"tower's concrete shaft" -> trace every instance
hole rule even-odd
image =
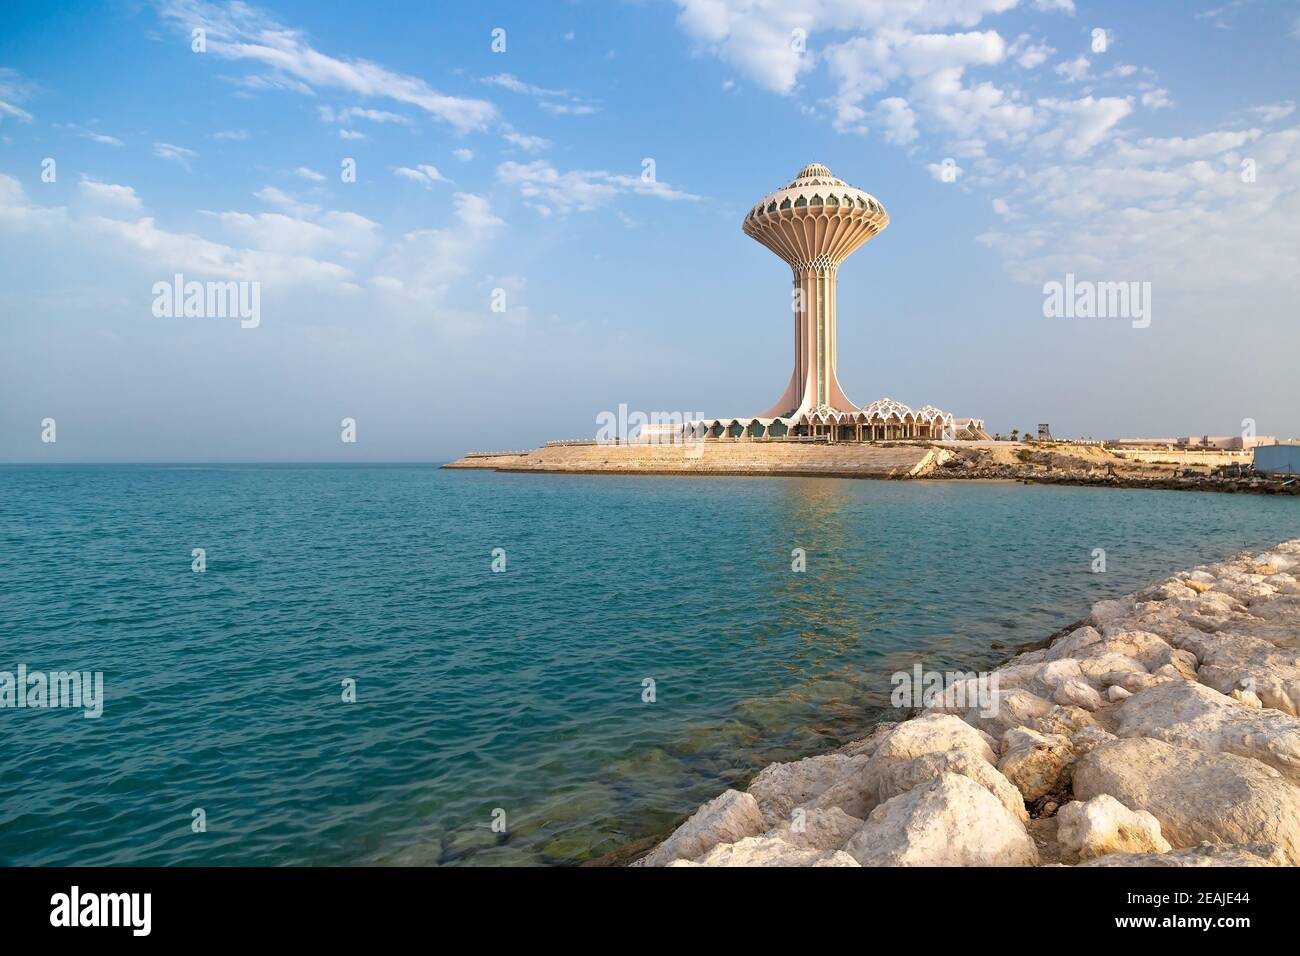
[[[765,198],[750,211],[743,223],[744,232],[769,248],[792,266],[794,286],[791,305],[795,318],[795,361],[791,381],[778,403],[761,417],[793,417],[822,408],[849,412],[857,408],[844,393],[836,378],[836,270],[846,257],[889,224],[889,216],[874,197],[839,180],[822,164],[810,164],[802,169],[794,181]]]

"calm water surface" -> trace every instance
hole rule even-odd
[[[0,864],[464,864],[577,862],[654,832],[768,762],[832,748],[886,715],[891,673],[920,661],[927,669],[987,667],[1006,655],[992,646],[1038,639],[1085,614],[1090,601],[1127,592],[1174,570],[1300,535],[1300,507],[1294,499],[1195,493],[941,482],[498,475],[414,466],[0,467],[0,669],[103,671],[107,703],[96,721],[69,710],[0,710]],[[1108,573],[1090,573],[1093,548],[1106,549]],[[207,572],[191,572],[191,548],[206,548]],[[807,572],[791,573],[792,549],[806,549]],[[491,832],[495,809],[505,810],[509,836]],[[193,809],[206,811],[207,833],[191,833]],[[505,549],[508,570],[492,573],[492,549]],[[356,703],[341,700],[345,678],[356,680]],[[643,679],[655,680],[656,702],[642,702]]]

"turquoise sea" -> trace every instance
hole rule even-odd
[[[662,828],[768,762],[828,750],[889,715],[890,674],[919,662],[929,670],[989,667],[1017,643],[1041,638],[1084,615],[1091,601],[1132,590],[1177,569],[1300,535],[1300,508],[1294,498],[949,482],[506,475],[411,466],[244,466],[0,467],[0,669],[103,671],[106,692],[102,718],[70,710],[0,709],[0,864],[566,864],[594,857]],[[206,549],[206,572],[192,571],[192,548]],[[1093,549],[1105,549],[1107,572],[1092,573]],[[791,571],[793,549],[806,551],[806,572]],[[204,810],[207,832],[192,832],[194,810]],[[496,548],[505,549],[505,572],[491,570]],[[342,700],[346,679],[356,681],[356,702]],[[494,811],[503,811],[506,833],[493,832]],[[654,680],[654,702],[642,700],[645,679]]]

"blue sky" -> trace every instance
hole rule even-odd
[[[340,4],[16,3],[0,17],[0,461],[442,460],[472,449],[531,447],[548,438],[590,436],[603,409],[740,415],[769,407],[791,372],[788,268],[739,228],[748,207],[814,160],[881,199],[893,221],[839,270],[840,379],[857,403],[887,396],[982,418],[1002,432],[1047,421],[1063,436],[1236,434],[1250,417],[1262,434],[1300,435],[1300,265],[1300,6],[1293,2],[1096,3],[1076,0],[679,0],[675,2],[394,3],[377,12]],[[1070,274],[1092,281],[1151,282],[1152,320],[1044,318],[1043,284]],[[154,316],[152,285],[179,272],[190,280],[259,282],[261,322]],[[357,420],[357,444],[339,442],[342,418]],[[57,443],[40,442],[44,418],[57,421]]]

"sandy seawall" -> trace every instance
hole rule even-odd
[[[471,455],[444,466],[448,468],[475,468],[508,471],[601,474],[764,475],[888,478],[916,477],[930,472],[949,453],[922,445],[896,445],[828,444],[741,441],[654,445],[650,444],[546,446],[532,451],[500,455]]]
[[[729,790],[703,806],[635,866],[1034,866],[1054,864],[1097,866],[1300,866],[1300,542],[1299,538],[1271,549],[1180,572],[1136,594],[1094,604],[1087,623],[1055,639],[1050,646],[1021,654],[996,671],[996,694],[980,696],[972,682],[951,685],[918,716],[881,727],[835,752],[763,769],[744,792]]]

